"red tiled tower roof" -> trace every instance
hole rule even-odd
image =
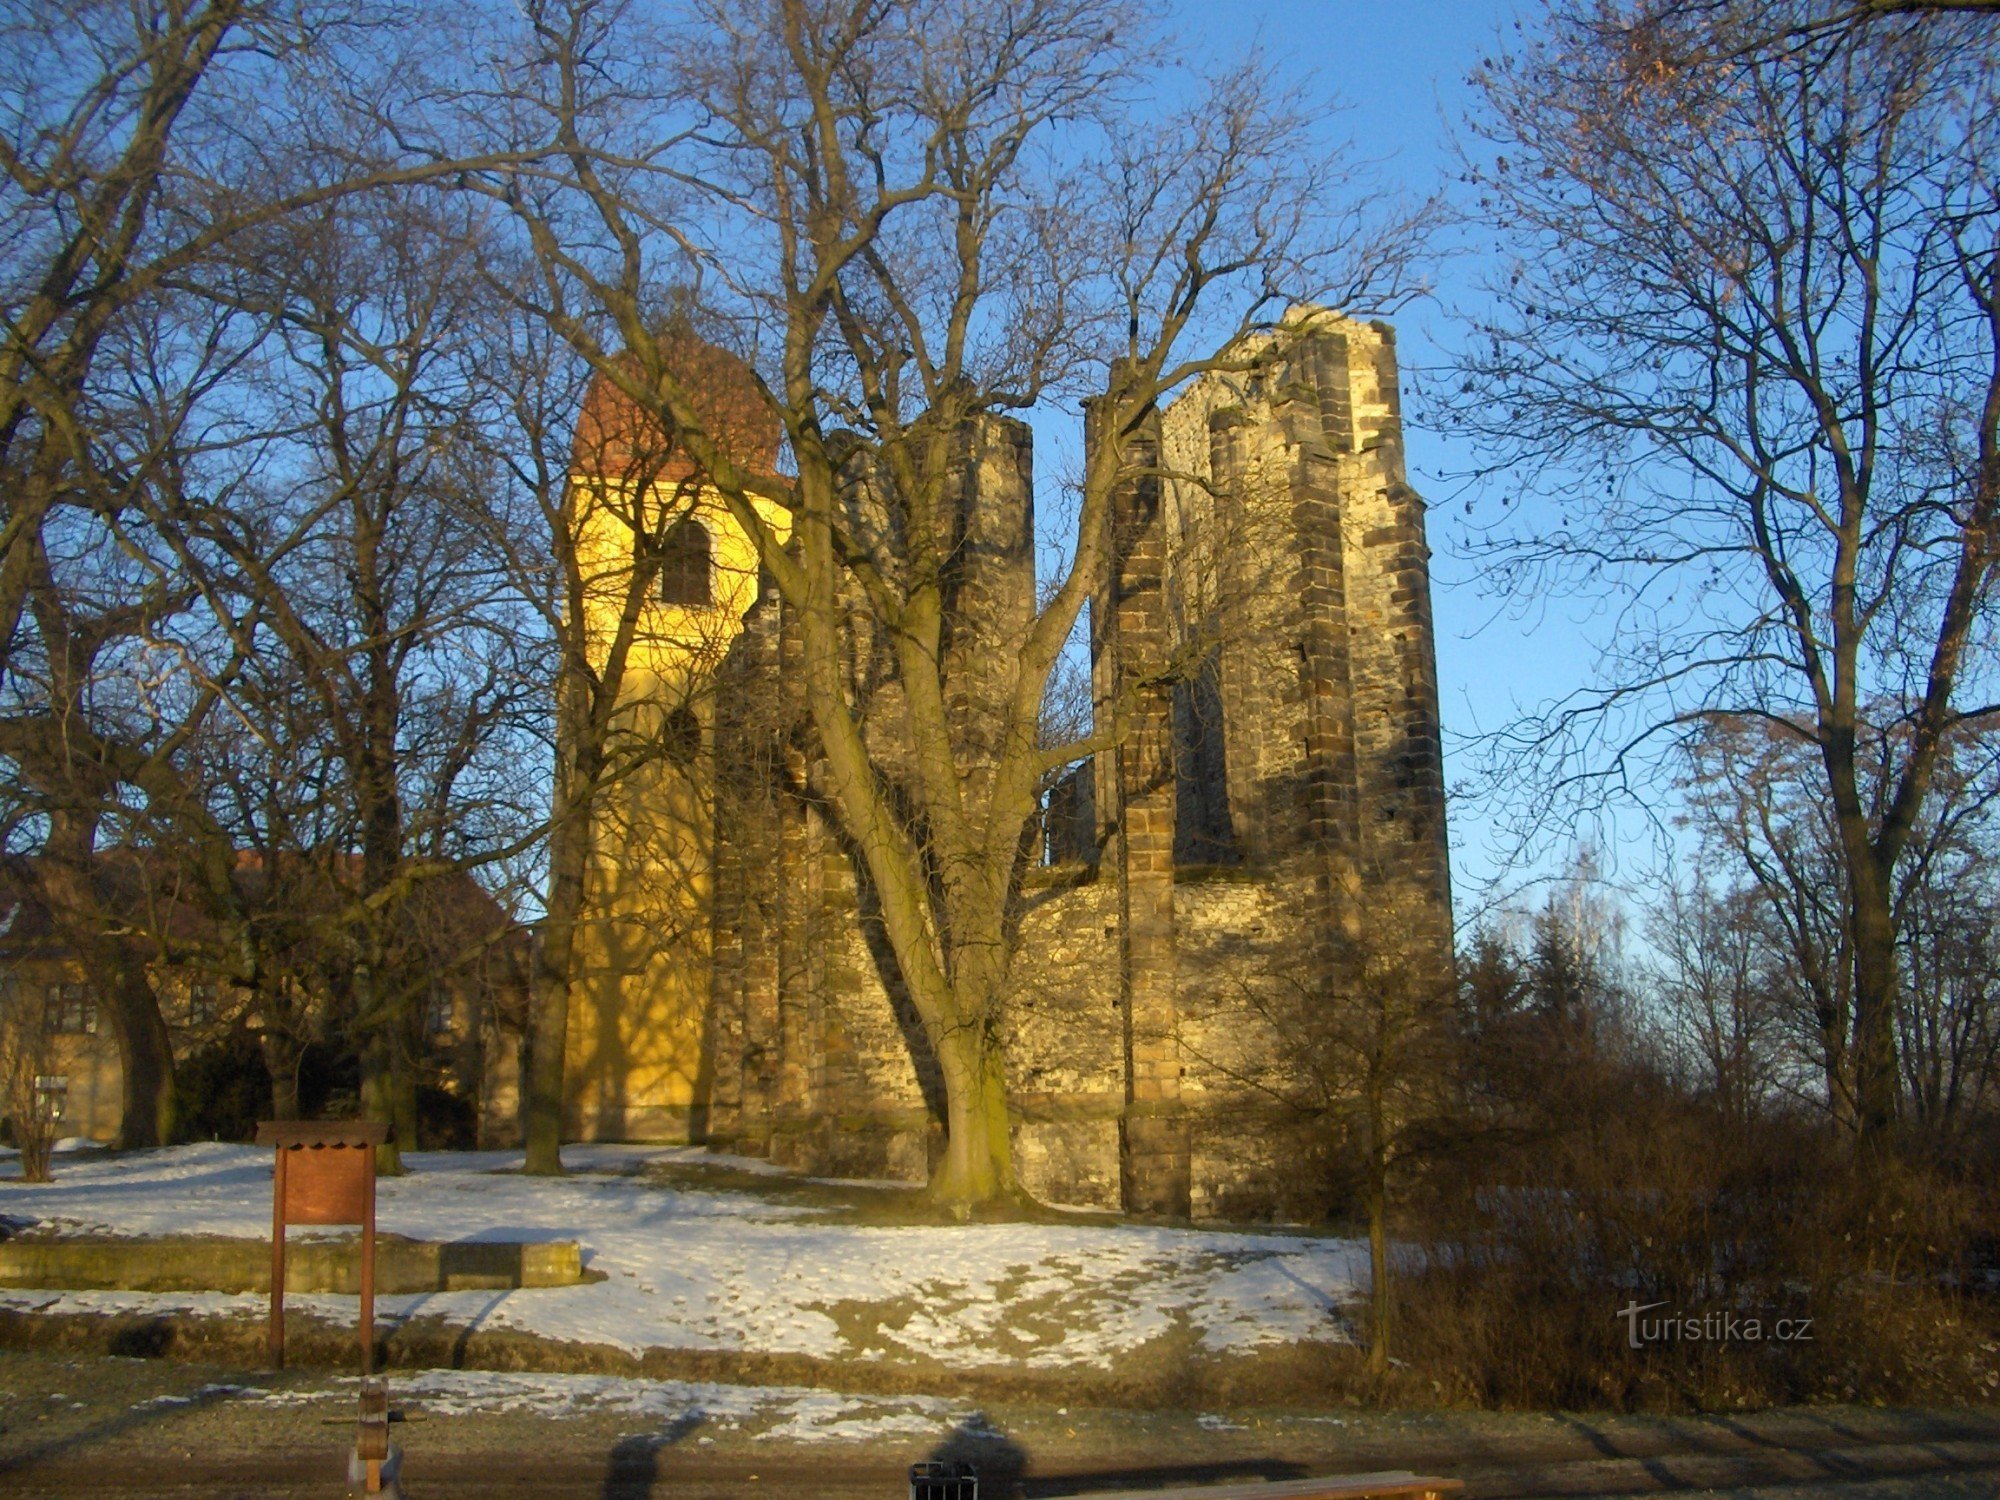
[[[670,369],[688,390],[709,437],[739,466],[764,477],[775,473],[782,433],[780,422],[764,400],[749,368],[739,357],[690,333],[667,333],[660,340]],[[572,467],[575,473],[601,477],[649,478],[672,483],[696,476],[701,468],[665,428],[602,371],[589,384],[577,426]],[[630,353],[617,356],[621,369],[639,376],[637,360]]]

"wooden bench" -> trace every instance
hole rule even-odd
[[[1463,1491],[1463,1481],[1399,1471],[1270,1482],[1253,1482],[1139,1491],[1101,1492],[1075,1492],[1075,1500],[1393,1500],[1437,1500]]]

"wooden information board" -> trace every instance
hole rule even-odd
[[[375,1150],[387,1139],[388,1127],[382,1123],[353,1121],[260,1122],[255,1143],[275,1147],[270,1314],[268,1345],[272,1368],[284,1368],[283,1308],[287,1225],[358,1225],[361,1229],[360,1305],[359,1328],[364,1376],[372,1373],[375,1248]]]

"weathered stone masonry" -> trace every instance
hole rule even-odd
[[[1301,1097],[1302,1035],[1342,981],[1338,953],[1387,933],[1417,963],[1443,971],[1450,961],[1449,885],[1423,508],[1405,480],[1392,331],[1313,313],[1307,334],[1240,374],[1208,376],[1130,437],[1091,613],[1094,692],[1121,736],[1052,792],[1044,863],[1023,890],[1006,1010],[1017,1165],[1028,1188],[1045,1199],[1173,1216],[1240,1217],[1310,1213],[1316,1206],[1312,1132],[1286,1102]],[[923,1177],[939,1146],[941,1087],[848,849],[814,797],[813,745],[799,688],[797,631],[769,589],[758,597],[726,659],[708,746],[716,778],[710,1002],[690,1136],[828,1173]],[[952,457],[956,508],[946,684],[968,777],[985,775],[1034,595],[1031,453],[1025,426],[990,418],[967,433]],[[862,629],[849,671],[877,759],[893,767],[894,690]],[[856,523],[869,521],[866,475],[855,480]]]

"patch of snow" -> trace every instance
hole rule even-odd
[[[60,1290],[0,1289],[0,1307],[25,1311],[60,1313],[160,1315],[182,1313],[210,1316],[266,1317],[268,1300],[259,1293],[183,1292],[155,1293],[100,1290]],[[301,1300],[292,1294],[287,1296],[288,1307]],[[358,1321],[358,1308],[345,1321]],[[348,1298],[350,1305],[358,1305],[358,1299]]]
[[[727,1430],[751,1429],[758,1440],[866,1442],[885,1437],[940,1437],[980,1421],[961,1404],[925,1396],[861,1397],[802,1387],[762,1387],[593,1375],[441,1370],[394,1372],[387,1376],[392,1404],[412,1403],[437,1416],[519,1412],[553,1418],[600,1413],[636,1419],[673,1440],[701,1426]],[[139,1406],[184,1405],[203,1398],[223,1396],[269,1405],[296,1405],[319,1400],[352,1401],[356,1377],[344,1377],[332,1389],[306,1390],[219,1385],[206,1386],[194,1396],[155,1396]]]
[[[757,1434],[757,1440],[870,1442],[885,1438],[942,1436],[956,1425],[942,1403],[930,1398],[906,1398],[893,1404],[870,1398],[856,1398],[821,1392],[797,1393],[787,1404],[789,1414],[777,1425]]]
[[[383,1232],[447,1240],[578,1240],[585,1264],[608,1279],[577,1287],[435,1293],[377,1298],[378,1320],[433,1316],[471,1328],[502,1328],[636,1352],[652,1347],[801,1354],[832,1358],[923,1358],[963,1365],[1106,1368],[1149,1341],[1185,1326],[1209,1353],[1242,1352],[1285,1342],[1346,1338],[1338,1310],[1367,1286],[1367,1250],[1358,1240],[1083,1223],[886,1227],[822,1223],[826,1210],[729,1192],[666,1186],[645,1172],[655,1162],[716,1161],[695,1147],[566,1146],[569,1177],[522,1176],[520,1152],[410,1153],[408,1175],[378,1183],[378,1223]],[[52,1185],[0,1184],[0,1209],[53,1229],[132,1235],[201,1233],[261,1239],[268,1235],[272,1155],[264,1148],[211,1143],[68,1160]],[[0,1304],[53,1311],[184,1312],[261,1317],[262,1296],[198,1293],[0,1291]],[[357,1317],[354,1297],[288,1296],[288,1304],[349,1325]]]

